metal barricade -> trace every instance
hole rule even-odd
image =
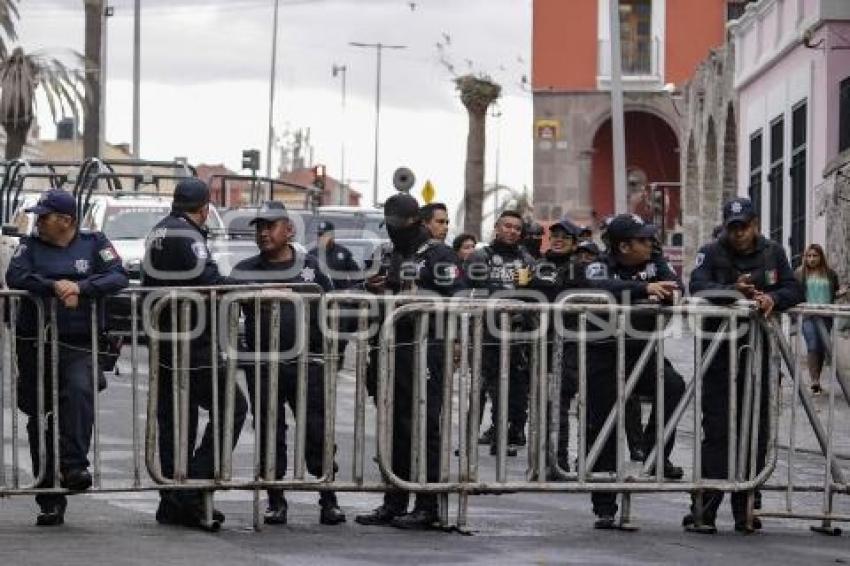
[[[850,434],[846,420],[846,408],[850,403],[850,389],[847,376],[839,366],[838,354],[843,346],[840,327],[850,320],[850,307],[839,305],[817,305],[803,304],[787,313],[792,339],[787,338],[782,327],[775,319],[769,326],[782,364],[791,380],[784,389],[788,390],[787,428],[781,431],[777,444],[782,456],[780,460],[781,472],[774,475],[762,489],[784,494],[784,504],[773,508],[767,507],[756,511],[757,516],[820,521],[811,529],[824,534],[837,535],[842,531],[832,523],[850,521],[850,498],[842,498],[843,509],[836,504],[836,495],[850,495],[848,480],[850,455],[847,440]],[[821,378],[826,391],[825,408],[817,402],[804,383],[804,373],[801,368],[801,357],[805,355],[806,346],[803,341],[803,323],[808,320],[824,348],[824,360],[829,366]],[[839,411],[844,406],[844,419],[839,419]],[[801,420],[800,411],[801,407],[806,419]],[[825,409],[826,423],[822,418]]]

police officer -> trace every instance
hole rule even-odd
[[[585,264],[587,264],[597,260],[600,255],[600,252],[599,248],[595,242],[586,240],[587,241],[580,241],[575,251],[576,261]]]
[[[152,287],[217,286],[233,282],[220,274],[217,264],[210,256],[205,225],[209,212],[209,190],[206,183],[196,178],[188,178],[178,182],[175,188],[171,213],[158,223],[148,235],[142,269],[142,285]],[[187,461],[189,478],[212,478],[214,462],[213,426],[223,438],[223,421],[215,424],[211,410],[213,404],[211,338],[209,325],[204,325],[190,341],[190,365],[189,432]],[[165,477],[172,477],[174,456],[172,380],[176,377],[170,340],[160,343],[158,403],[159,448],[162,472]],[[161,491],[156,520],[164,524],[180,524],[193,527],[202,526],[203,511],[201,493],[197,491]],[[237,442],[247,411],[247,403],[240,387],[235,387],[233,444]],[[199,407],[211,414],[200,444],[195,450]],[[223,366],[218,373],[218,406],[225,407],[226,372]],[[170,309],[166,306],[160,319],[160,331],[170,332]],[[224,516],[216,510],[212,516],[216,522],[223,522]],[[209,319],[193,312],[195,320]]]
[[[563,289],[571,287],[576,278],[575,272],[577,267],[575,255],[580,228],[566,218],[549,226],[549,248],[537,266],[531,287],[543,292],[550,303],[557,302],[558,296]],[[577,351],[575,341],[565,340],[563,345],[562,354],[558,445],[556,449],[558,467],[569,472],[569,412],[570,404],[576,392],[576,367]],[[548,476],[553,480],[559,477],[553,465]],[[554,336],[554,324],[549,335]],[[565,324],[569,324],[566,319],[571,318],[565,315]],[[554,353],[550,352],[550,360]]]
[[[612,219],[606,231],[611,246],[607,257],[585,267],[586,286],[610,292],[620,303],[648,300],[670,302],[682,285],[672,268],[662,258],[652,257],[652,241],[656,228],[635,215],[623,214]],[[617,338],[610,333],[596,340],[587,350],[588,386],[588,446],[593,444],[617,400]],[[627,328],[637,330],[640,334],[628,333],[626,337],[625,368],[632,368],[646,345],[645,333],[657,331],[654,315],[630,317]],[[668,421],[684,393],[684,379],[665,358],[663,375],[664,385],[664,423]],[[592,496],[593,510],[598,518],[594,527],[604,529],[613,528],[617,509],[615,492],[595,492]],[[616,467],[616,436],[611,433],[596,463],[595,471],[614,471]],[[636,393],[655,396],[655,362],[651,358],[637,382]],[[672,464],[669,459],[675,439],[674,434],[665,446],[664,477],[679,480],[683,474],[682,469]],[[654,403],[647,429],[647,438],[655,439],[655,422],[657,417]]]
[[[29,417],[27,427],[34,475],[39,476],[42,463],[39,456],[41,442],[47,442],[44,476],[38,487],[53,487],[54,456],[50,441],[55,424],[51,407],[51,360],[52,344],[58,341],[59,455],[60,485],[72,491],[85,491],[92,485],[88,457],[94,417],[91,318],[91,301],[101,302],[100,321],[103,330],[102,298],[115,293],[128,285],[128,276],[114,247],[102,233],[82,233],[78,231],[76,204],[72,195],[64,190],[53,189],[44,193],[36,205],[26,211],[37,215],[38,235],[22,237],[5,275],[9,288],[28,291],[37,297],[57,299],[57,335],[50,335],[44,347],[44,410],[48,418],[44,439],[39,437],[37,354],[37,331],[40,323],[33,301],[23,299],[18,315],[16,344],[19,386],[18,407]],[[39,510],[37,526],[62,525],[67,502],[64,495],[36,495]],[[98,378],[104,388],[105,382],[101,373]]]
[[[450,297],[465,288],[459,273],[456,254],[446,245],[431,239],[430,234],[421,222],[418,203],[410,195],[401,193],[392,196],[385,202],[384,211],[388,233],[393,246],[392,254],[386,261],[386,271],[367,279],[367,288],[374,293],[388,292],[406,294],[424,292]],[[411,478],[411,452],[410,447],[413,394],[412,372],[401,370],[412,368],[414,360],[413,342],[415,335],[412,318],[397,321],[395,351],[394,405],[392,419],[393,440],[392,461],[393,472],[405,481]],[[410,494],[403,491],[387,491],[384,496],[383,504],[370,513],[356,516],[356,522],[366,525],[391,525],[399,528],[414,529],[429,529],[438,519],[437,499],[435,494],[417,494],[413,512],[406,513]],[[442,385],[439,379],[440,375],[429,374],[427,382],[427,441],[427,478],[429,482],[439,481],[440,417],[442,405]],[[370,350],[370,374],[367,384],[370,394],[377,399],[377,347]],[[428,344],[436,342],[432,336]]]
[[[752,202],[746,198],[735,198],[724,204],[723,211],[724,228],[719,237],[699,250],[691,276],[690,289],[692,296],[702,296],[716,304],[729,304],[739,298],[754,300],[763,316],[787,310],[804,300],[803,290],[795,278],[782,246],[760,235],[758,217]],[[702,410],[703,414],[702,477],[725,480],[728,476],[727,461],[729,406],[729,343],[723,340],[703,379]],[[760,428],[756,457],[756,470],[748,470],[755,475],[764,468],[769,414],[768,398],[769,357],[767,334],[762,333],[763,352],[761,369]],[[720,491],[708,490],[703,492],[702,513],[696,516],[696,505],[692,505],[691,513],[684,518],[683,524],[687,530],[712,534],[716,532],[715,519],[724,493]],[[760,520],[756,517],[751,524],[747,523],[747,492],[731,493],[731,504],[736,531],[746,533],[762,528]],[[737,407],[742,407],[743,389],[747,379],[748,349],[741,349],[739,354],[737,382]],[[738,346],[748,343],[753,328],[743,321],[739,330]],[[717,330],[722,320],[705,320],[705,330]],[[743,412],[740,408],[737,413],[737,430],[741,430],[741,416]],[[755,492],[756,507],[760,504],[759,493]],[[750,443],[749,439],[741,437],[740,442]]]
[[[361,271],[360,267],[347,247],[337,242],[335,238],[335,226],[331,221],[323,220],[317,224],[317,234],[318,238],[317,245],[310,250],[309,254],[314,257],[324,273],[331,278],[335,290],[345,290],[356,286],[360,281],[359,275]]]
[[[590,225],[582,225],[579,232],[578,236],[578,240],[579,244],[586,242],[592,242],[593,236],[593,231]]]
[[[237,263],[231,276],[240,282],[314,284],[326,292],[334,290],[332,282],[322,271],[315,255],[298,252],[291,243],[295,230],[283,204],[274,200],[263,204],[251,222],[256,228],[256,241],[261,253]],[[285,354],[279,366],[279,386],[277,399],[271,401],[278,405],[277,415],[275,480],[285,477],[287,463],[286,424],[285,420],[286,404],[297,414],[298,355],[296,348],[296,333],[291,330],[299,323],[294,303],[281,301],[279,350]],[[318,320],[318,305],[312,305],[310,312],[309,343],[310,356],[307,369],[307,392],[305,457],[308,471],[318,477],[322,476],[325,406],[322,355],[322,337]],[[249,352],[270,352],[270,312],[266,303],[262,306],[260,322],[261,336],[255,336],[256,323],[253,303],[244,303],[243,310],[245,317],[246,339]],[[259,413],[261,424],[268,414],[269,393],[268,388],[269,370],[267,362],[262,365],[260,375],[256,375],[254,362],[244,367],[250,398],[254,401],[259,379],[260,393],[260,408],[251,404],[256,421]],[[287,520],[287,503],[282,489],[268,489],[268,507],[263,520],[268,524],[285,524]],[[335,492],[321,491],[320,500],[320,524],[333,525],[345,522],[345,516],[339,508]],[[260,447],[266,447],[266,429],[264,425],[259,429]],[[260,451],[261,469],[265,469],[265,448]]]
[[[445,242],[449,228],[449,220],[447,206],[443,203],[435,202],[437,203],[430,203],[422,207],[420,215],[421,216],[423,225],[427,228],[432,238],[441,242]]]
[[[463,269],[470,287],[481,290],[486,294],[490,294],[528,288],[536,261],[520,242],[523,227],[522,218],[518,212],[507,210],[500,215],[495,226],[495,237],[492,243],[471,253]],[[516,448],[525,445],[525,429],[528,411],[528,361],[529,355],[528,344],[515,344],[511,346],[510,358],[508,415],[509,425],[508,433],[509,455],[516,455]],[[483,415],[485,395],[489,395],[491,403],[491,426],[479,439],[480,444],[490,444],[490,454],[496,454],[496,433],[499,381],[500,340],[488,332],[482,358],[482,376],[481,409]],[[524,325],[524,321],[519,316],[513,326],[518,329]]]
[[[531,256],[537,261],[541,258],[544,230],[542,225],[534,221],[523,223],[522,245]]]

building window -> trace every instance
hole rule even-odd
[[[650,75],[652,70],[652,52],[653,48],[652,31],[652,0],[619,0],[622,61],[622,72],[627,75]]]
[[[850,76],[840,83],[839,112],[839,153],[850,148]]]
[[[780,117],[773,121],[770,126],[770,171],[768,177],[770,202],[769,200],[770,239],[782,245],[783,241],[783,203],[784,139],[784,119]]]
[[[744,13],[748,4],[755,0],[729,0],[727,7],[727,21],[731,21],[739,19]]]
[[[750,137],[750,175],[748,191],[750,200],[752,201],[756,213],[760,214],[761,206],[762,180],[762,131],[759,130]]]
[[[806,234],[807,166],[807,100],[795,106],[792,112],[792,138],[790,175],[791,181],[791,235],[790,244],[792,264],[795,267],[799,266],[805,246]]]

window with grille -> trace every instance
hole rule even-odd
[[[770,228],[769,238],[782,245],[783,241],[783,195],[784,185],[783,181],[784,161],[784,119],[780,117],[773,121],[770,126],[770,171],[768,176],[770,201],[769,206]]]
[[[632,75],[647,75],[652,73],[652,0],[619,0],[622,62],[622,73]]]
[[[791,183],[791,232],[790,245],[792,265],[795,267],[799,266],[805,246],[806,232],[807,166],[807,101],[803,100],[792,110],[791,155],[790,177]]]
[[[850,76],[841,82],[839,87],[840,91],[839,96],[839,153],[850,148]]]
[[[760,214],[761,204],[762,180],[762,131],[759,130],[750,136],[750,172],[748,192],[757,214]]]

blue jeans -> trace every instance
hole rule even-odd
[[[802,325],[802,332],[806,343],[807,349],[809,353],[816,353],[823,354],[826,352],[827,346],[818,328],[817,321],[819,318],[828,334],[831,331],[833,322],[831,318],[814,316],[804,317]]]

